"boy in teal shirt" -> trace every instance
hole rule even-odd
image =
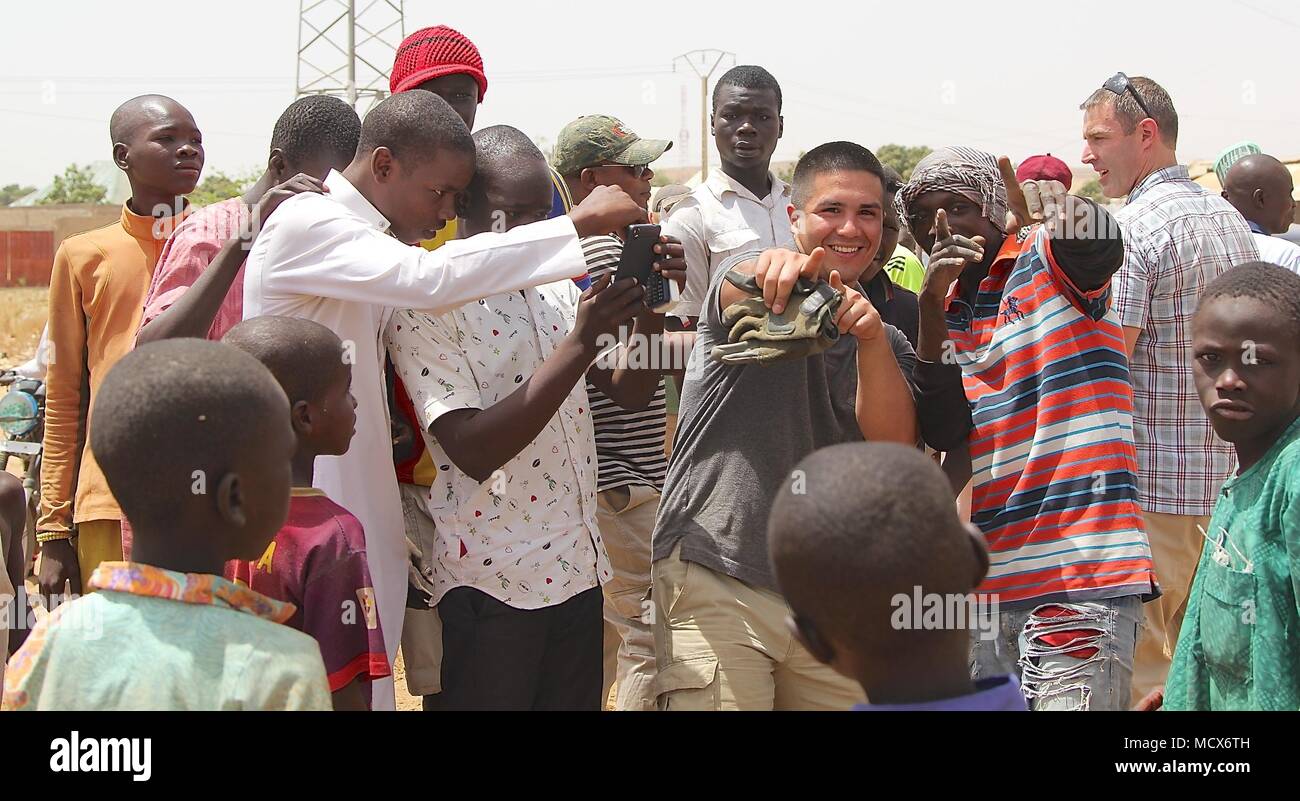
[[[295,437],[289,423],[289,402],[271,374],[255,358],[228,345],[196,339],[173,339],[146,345],[126,355],[107,375],[96,398],[91,443],[110,488],[134,527],[133,562],[102,562],[88,582],[98,592],[64,603],[39,623],[6,667],[2,708],[8,710],[139,710],[331,709],[331,700],[319,648],[311,637],[282,624],[294,614],[294,605],[282,603],[220,577],[226,560],[258,558],[284,523],[288,510]]]
[[[1300,592],[1300,276],[1278,266],[1256,262],[1232,268],[1207,286],[1193,320],[1194,375],[1200,400],[1218,436],[1234,445],[1240,468],[1225,483],[1216,503],[1165,690],[1165,708],[1175,710],[1300,710]]]

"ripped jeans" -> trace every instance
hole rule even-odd
[[[970,659],[973,680],[1016,673],[1031,710],[1125,710],[1129,708],[1136,637],[1143,613],[1138,595],[1080,603],[1048,603],[1026,609],[1000,610],[996,627],[988,619],[981,621],[981,631],[998,631],[993,639],[974,638]]]

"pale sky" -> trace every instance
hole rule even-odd
[[[484,55],[489,85],[476,125],[510,123],[537,139],[552,139],[568,120],[585,113],[615,114],[642,136],[677,140],[663,166],[699,164],[699,80],[684,67],[672,73],[673,56],[698,48],[718,48],[771,70],[783,87],[785,130],[776,159],[790,158],[824,141],[847,138],[873,149],[884,143],[976,146],[1017,159],[1047,150],[1079,168],[1082,99],[1117,70],[1153,77],[1170,91],[1180,115],[1180,159],[1212,158],[1227,145],[1250,138],[1281,159],[1300,157],[1300,95],[1295,86],[1300,7],[1284,0],[1239,0],[1172,5],[1113,0],[1086,3],[1008,2],[980,7],[966,0],[845,4],[739,3],[663,0],[631,6],[582,0],[548,3],[406,0],[405,31],[447,23],[473,39]],[[170,95],[190,108],[204,133],[208,168],[235,171],[263,165],[273,122],[294,96],[299,3],[288,0],[226,0],[175,6],[51,1],[5,3],[6,43],[0,50],[0,118],[6,146],[0,150],[0,181],[43,185],[68,164],[110,158],[107,121],[114,107],[131,96],[154,92]]]

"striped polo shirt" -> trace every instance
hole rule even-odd
[[[1056,600],[1085,601],[1153,592],[1152,562],[1137,500],[1137,465],[1132,426],[1133,401],[1122,330],[1109,305],[1109,286],[1088,294],[1078,290],[1053,260],[1048,236],[1036,227],[1020,242],[1009,236],[978,290],[974,308],[957,296],[955,283],[947,301],[947,323],[974,422],[969,442],[973,476],[972,522],[984,532],[990,549],[990,572],[979,591],[998,595],[1002,604]]]

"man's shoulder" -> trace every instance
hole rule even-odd
[[[239,197],[234,197],[199,208],[188,215],[176,228],[172,235],[172,239],[186,239],[200,241],[216,240],[223,242],[237,234],[239,226],[248,214],[248,208]]]

